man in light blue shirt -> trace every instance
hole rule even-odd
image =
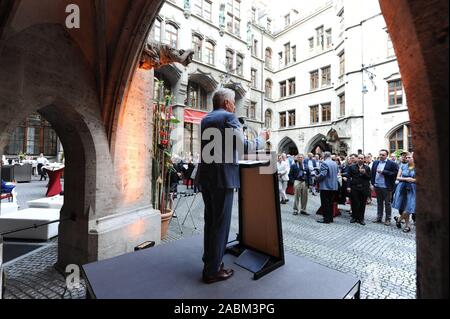
[[[375,180],[375,185],[373,186],[380,188],[387,188],[386,186],[385,179],[384,175],[381,173],[380,172],[384,171],[385,166],[387,161],[382,161],[380,160],[378,165]]]
[[[333,222],[333,199],[338,189],[338,182],[337,178],[338,174],[338,167],[335,161],[331,161],[331,152],[324,152],[324,160],[321,165],[320,170],[320,174],[316,177],[319,182],[321,203],[323,212],[323,220],[319,220],[316,222],[328,224]]]

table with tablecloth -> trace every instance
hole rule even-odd
[[[64,170],[64,166],[44,166],[43,168],[49,177],[49,181],[47,190],[46,195],[46,197],[50,197],[58,195],[62,192],[61,176]]]

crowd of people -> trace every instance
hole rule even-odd
[[[307,211],[308,196],[320,194],[322,219],[317,222],[328,224],[333,222],[338,204],[351,204],[351,223],[358,223],[365,226],[365,213],[366,205],[371,203],[374,196],[377,201],[377,217],[372,221],[390,226],[392,222],[392,208],[398,210],[399,215],[394,217],[396,227],[401,228],[404,223],[403,232],[411,231],[410,223],[415,221],[416,181],[416,173],[413,154],[406,151],[400,153],[399,159],[395,154],[389,155],[389,151],[382,149],[376,158],[370,154],[351,154],[345,157],[327,152],[315,155],[310,153],[305,156],[301,154],[294,156],[279,153],[277,165],[279,182],[280,203],[284,205],[290,202],[286,193],[294,195],[293,214],[311,215]]]
[[[187,189],[193,189],[194,192],[197,192],[197,188],[194,182],[195,177],[197,173],[198,167],[200,161],[200,157],[199,153],[194,156],[188,154],[182,157],[177,155],[173,155],[171,161],[171,165],[168,171],[170,183],[170,192],[176,193],[178,190],[178,186],[181,181],[187,186]]]

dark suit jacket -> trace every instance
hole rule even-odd
[[[240,188],[240,183],[239,166],[238,162],[241,156],[242,150],[245,153],[256,150],[261,149],[265,146],[265,142],[261,137],[252,142],[245,140],[240,123],[234,114],[221,109],[210,112],[201,122],[201,133],[202,137],[201,144],[201,159],[196,178],[196,183],[200,188],[221,189]],[[235,137],[235,143],[233,143],[231,161],[226,152],[226,131],[229,135],[232,132]],[[211,162],[205,161],[203,151],[207,148],[205,152],[215,156],[218,159]],[[213,132],[220,132],[221,136],[213,136],[208,129],[214,129]],[[213,151],[209,152],[211,148]]]
[[[387,160],[383,171],[383,174],[385,178],[385,182],[387,189],[392,190],[394,189],[396,179],[398,172],[398,165],[394,162],[390,160]],[[377,171],[378,166],[380,162],[378,160],[373,163],[372,168],[371,177],[371,181],[372,185],[375,185],[375,179]]]
[[[348,172],[347,176],[349,180],[348,181],[348,185],[351,189],[355,189],[357,190],[366,192],[368,196],[370,193],[370,187],[371,171],[369,166],[365,165],[364,166],[365,173],[360,173],[358,164],[353,164],[348,168]]]
[[[290,181],[294,181],[297,180],[302,181],[306,181],[307,179],[307,169],[305,169],[303,163],[295,162],[291,165],[290,169],[289,176]]]

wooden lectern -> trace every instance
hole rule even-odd
[[[241,187],[239,191],[239,232],[235,241],[227,248],[227,252],[237,256],[235,263],[248,270],[254,273],[254,279],[256,280],[279,267],[285,264],[281,220],[281,215],[278,182],[278,175],[276,169],[276,160],[272,164],[268,161],[254,161],[248,160],[240,162],[240,179]],[[275,169],[270,170],[270,164],[275,165]]]

